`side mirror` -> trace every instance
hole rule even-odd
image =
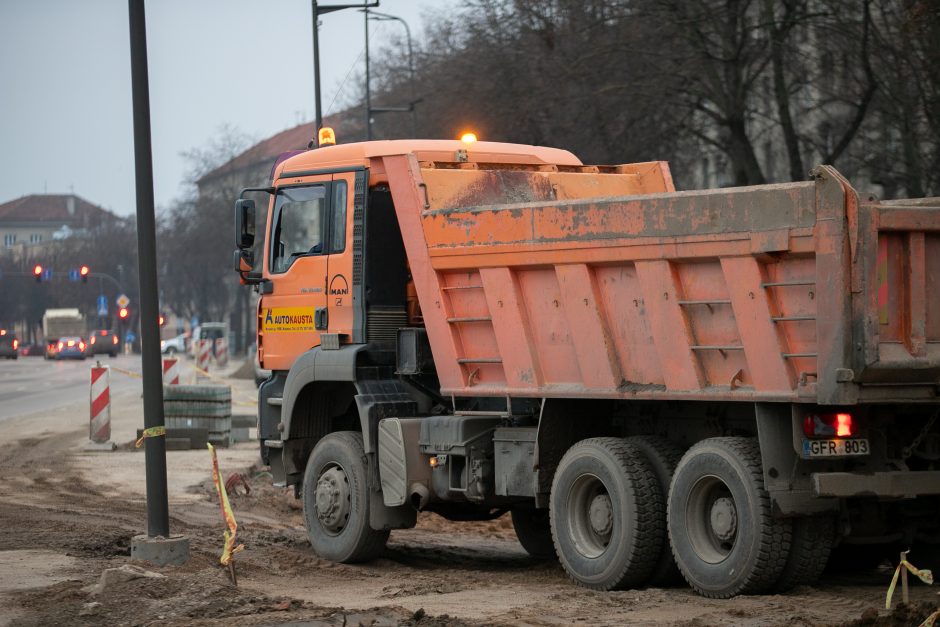
[[[234,251],[233,260],[234,268],[239,275],[241,284],[256,284],[260,282],[260,274],[253,272],[254,266],[254,257],[253,252],[249,249],[238,249]]]
[[[254,244],[256,229],[256,211],[254,199],[238,199],[235,203],[235,232],[236,246],[242,250],[251,248]]]

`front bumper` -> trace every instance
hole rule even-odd
[[[813,491],[817,497],[837,497],[841,498],[874,496],[879,497],[912,498],[921,495],[940,495],[940,471],[890,471],[866,474],[845,472],[815,473],[812,476]]]

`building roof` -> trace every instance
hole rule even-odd
[[[81,228],[91,227],[118,218],[113,213],[74,194],[35,194],[26,196],[0,204],[0,223],[27,223],[31,224],[44,223],[51,225],[69,225]]]
[[[196,183],[200,186],[218,177],[252,168],[264,166],[268,171],[282,154],[294,151],[306,150],[316,134],[315,122],[308,122],[280,132],[254,145],[217,168],[203,175]],[[343,111],[324,119],[324,126],[335,128],[338,136],[347,140],[358,139],[361,133],[361,124],[357,116],[351,115],[349,111]]]
[[[296,126],[281,132],[258,143],[236,156],[221,166],[209,172],[199,179],[199,183],[230,173],[254,166],[260,163],[276,159],[282,153],[306,148],[314,135],[314,123],[310,122]]]

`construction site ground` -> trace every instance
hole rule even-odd
[[[779,595],[745,596],[727,600],[706,600],[685,587],[593,592],[570,583],[558,562],[530,558],[517,542],[507,515],[492,522],[452,523],[432,514],[420,514],[417,528],[393,532],[383,558],[364,565],[339,565],[317,558],[306,540],[300,503],[290,490],[273,487],[258,458],[257,445],[249,441],[218,451],[223,477],[240,472],[251,490],[236,486],[232,501],[244,550],[236,554],[237,587],[219,564],[223,525],[212,481],[210,457],[205,450],[168,451],[171,530],[190,537],[192,558],[182,567],[162,567],[133,563],[161,577],[126,577],[93,590],[105,570],[130,565],[130,539],[146,530],[144,454],[132,445],[143,414],[139,383],[115,387],[112,403],[114,452],[86,452],[88,395],[78,395],[70,405],[0,420],[0,625],[589,625],[916,625],[940,604],[936,589],[913,581],[910,605],[885,611],[885,593],[893,571],[889,567],[824,576],[820,584]],[[225,377],[233,387],[236,413],[253,413],[254,381]]]

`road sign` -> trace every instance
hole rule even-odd
[[[80,275],[78,270],[72,269],[70,271],[69,269],[68,277],[70,281],[76,282],[80,280]]]
[[[108,308],[107,299],[105,295],[100,295],[97,299],[97,316],[103,317],[108,315]]]
[[[127,307],[130,303],[130,299],[123,293],[117,297],[116,302],[117,306],[121,308]]]

